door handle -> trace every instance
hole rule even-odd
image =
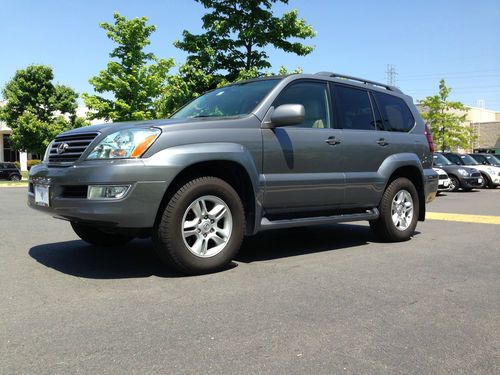
[[[377,142],[377,144],[383,147],[388,145],[389,144],[384,138],[380,138]]]
[[[339,140],[337,140],[336,141],[335,136],[330,136],[329,138],[325,140],[326,143],[330,145],[334,146],[341,143],[341,141]]]

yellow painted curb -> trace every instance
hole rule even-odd
[[[473,215],[469,214],[440,213],[438,212],[426,212],[426,219],[435,220],[453,221],[460,222],[476,223],[485,224],[495,224],[500,225],[500,216]]]

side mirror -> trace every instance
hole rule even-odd
[[[285,104],[279,106],[275,108],[271,116],[271,127],[290,126],[300,124],[304,121],[305,115],[305,110],[303,105],[299,104]]]

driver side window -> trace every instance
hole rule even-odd
[[[329,101],[327,84],[322,82],[296,82],[286,87],[280,94],[273,104],[275,108],[284,104],[300,104],[304,106],[305,112],[304,122],[295,126],[306,128],[331,128]]]

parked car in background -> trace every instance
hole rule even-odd
[[[487,187],[491,188],[495,188],[500,185],[500,167],[497,167],[489,165],[485,165],[481,164],[469,155],[467,154],[443,153],[444,156],[453,163],[457,165],[467,166],[479,170],[483,178],[482,187],[483,188]]]
[[[475,153],[471,154],[468,154],[473,158],[479,163],[483,165],[490,165],[500,167],[500,156],[498,155],[491,154],[487,153]]]
[[[6,162],[1,162],[0,165],[0,179],[5,179],[13,181],[20,181],[21,179],[21,173],[14,163]]]
[[[450,179],[448,175],[443,169],[434,167],[435,168],[433,168],[436,173],[438,173],[439,178],[438,185],[438,192],[447,191],[451,190],[450,189]]]
[[[449,191],[458,191],[460,188],[464,191],[469,191],[475,188],[480,188],[483,184],[483,179],[481,173],[476,169],[454,164],[440,153],[434,153],[433,158],[433,165],[442,169],[447,173],[450,179],[450,184]]]

